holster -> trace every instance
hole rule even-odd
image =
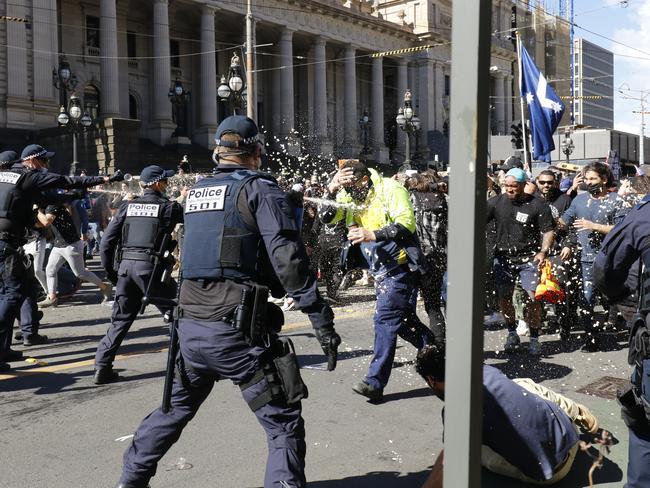
[[[267,287],[259,285],[253,285],[242,288],[240,303],[235,310],[233,318],[233,326],[243,334],[250,345],[262,345],[265,336],[269,333],[269,329],[266,327],[269,291]]]
[[[308,398],[308,391],[307,387],[302,380],[294,346],[291,340],[287,337],[278,337],[273,347],[275,348],[273,361],[280,385],[284,395],[287,404],[292,404]]]

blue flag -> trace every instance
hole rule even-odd
[[[520,43],[520,95],[527,102],[530,119],[530,127],[533,159],[550,162],[550,153],[555,149],[553,134],[559,124],[565,110],[565,106],[552,88],[547,83],[545,78],[529,55],[524,47]]]

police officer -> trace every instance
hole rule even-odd
[[[650,242],[650,194],[608,233],[594,262],[594,283],[613,303],[629,300],[638,288],[638,312],[631,319],[629,362],[633,367],[630,388],[619,397],[622,408],[622,416],[629,429],[629,455],[626,488],[645,488],[650,486],[650,335],[648,328],[650,321]]]
[[[175,172],[153,165],[143,169],[140,178],[140,185],[144,190],[144,195],[123,202],[115,216],[108,226],[101,241],[100,256],[108,277],[116,286],[111,325],[99,344],[96,353],[94,383],[104,384],[118,379],[118,374],[111,368],[119,347],[140,310],[143,296],[148,291],[152,295],[172,299],[176,296],[176,283],[172,280],[162,284],[161,279],[165,266],[174,265],[170,262],[164,263],[154,271],[154,263],[165,260],[165,252],[172,250],[170,246],[166,249],[161,249],[161,245],[171,242],[163,238],[170,235],[176,225],[183,222],[183,210],[181,205],[168,199],[165,195],[169,179]],[[147,290],[150,280],[152,284],[151,290]]]
[[[26,296],[35,291],[33,270],[25,257],[22,247],[25,243],[26,229],[34,225],[33,205],[42,199],[42,191],[52,188],[86,188],[118,180],[120,176],[110,177],[70,177],[48,172],[49,160],[54,154],[35,143],[24,148],[19,161],[15,161],[8,169],[0,170],[0,370],[9,370],[7,362],[20,360],[23,354],[10,349],[11,332],[14,321]]]
[[[336,366],[336,352],[340,339],[333,327],[334,313],[318,292],[315,276],[309,272],[309,264],[296,222],[286,195],[271,178],[259,172],[261,150],[256,123],[244,116],[236,115],[225,119],[217,128],[214,160],[219,164],[213,176],[202,179],[189,191],[185,205],[185,235],[181,261],[181,281],[179,297],[180,317],[178,329],[180,348],[177,362],[180,374],[174,381],[170,413],[157,409],[142,421],[125,456],[119,488],[143,488],[155,473],[157,463],[179,437],[183,428],[196,413],[218,379],[229,379],[240,386],[243,396],[267,433],[269,453],[264,488],[304,487],[305,432],[300,400],[307,395],[303,388],[291,395],[288,388],[277,389],[278,381],[302,385],[297,366],[289,378],[277,359],[291,357],[275,347],[282,341],[269,330],[282,324],[278,308],[268,302],[264,291],[269,289],[276,298],[288,293],[309,317],[332,369]],[[258,317],[244,312],[251,309],[264,310]],[[254,340],[253,330],[262,332],[263,341]],[[253,316],[252,320],[239,320],[242,316]]]

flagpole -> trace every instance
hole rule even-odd
[[[515,31],[517,48],[519,79],[520,105],[522,124],[523,147],[524,161],[526,167],[531,171],[528,149],[528,138],[526,124],[525,108],[522,90],[522,66],[521,45],[521,41],[519,31]]]

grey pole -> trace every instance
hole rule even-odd
[[[77,166],[78,166],[77,143],[77,132],[76,128],[73,127],[73,133],[72,131],[73,139],[73,159],[72,164],[70,168],[70,176],[75,176]]]
[[[465,0],[453,2],[452,19],[452,68],[450,114],[450,189],[448,255],[449,285],[445,396],[444,487],[449,488],[478,488],[481,484],[483,323],[483,305],[485,289],[485,213],[486,155],[488,131],[489,78],[492,0]]]
[[[405,131],[405,164],[410,164],[410,131],[406,130]]]

